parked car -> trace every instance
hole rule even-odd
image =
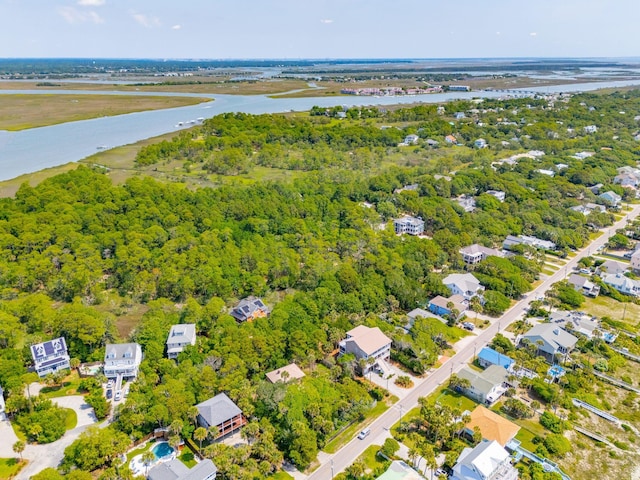
[[[123,396],[126,398],[128,396],[129,392],[129,385],[127,385],[124,390]]]
[[[107,390],[106,391],[106,397],[107,399],[111,399],[113,395],[112,396],[112,391],[113,390],[109,389]]]
[[[463,328],[467,330],[472,331],[474,330],[475,326],[473,323],[469,322],[463,322],[462,324]]]
[[[370,428],[366,428],[360,432],[357,437],[358,439],[362,440],[367,437],[370,433],[371,432]]]
[[[106,386],[108,390],[109,389],[112,388],[114,383],[112,379],[109,379]]]
[[[120,401],[122,394],[122,392],[121,391],[117,391],[115,394],[114,400],[116,401]]]
[[[440,468],[438,468],[435,472],[435,477],[438,478],[443,475],[447,476],[447,472],[444,469]]]
[[[582,268],[581,270],[580,268],[580,273],[585,274],[591,274],[591,270],[590,269]]]

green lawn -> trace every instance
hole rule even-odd
[[[182,452],[182,454],[178,457],[180,461],[190,468],[193,468],[197,463],[194,456],[193,452],[187,447],[185,447]]]
[[[526,449],[533,452],[536,448],[536,445],[532,442],[536,435],[532,432],[522,427],[515,437],[515,439],[521,442],[521,446]]]
[[[77,424],[77,416],[76,412],[72,409],[65,408],[66,417],[65,420],[65,426],[66,432],[75,428]]]
[[[156,442],[153,439],[141,446],[134,449],[127,453],[127,465],[136,455],[141,454],[150,448]]]
[[[54,398],[78,394],[77,393],[80,381],[77,371],[73,370],[68,376],[64,378],[62,385],[50,386],[46,386],[41,389],[40,393],[48,398]]]
[[[0,461],[0,479],[8,479],[12,478],[26,465],[26,461],[21,461],[17,458],[2,458]]]
[[[327,453],[335,453],[340,448],[354,438],[358,432],[387,410],[390,407],[384,402],[378,401],[375,407],[368,411],[365,419],[361,422],[356,422],[348,427],[324,446],[323,451]],[[396,399],[392,401],[398,401]]]
[[[445,405],[464,411],[466,410],[471,411],[476,408],[477,404],[472,400],[461,394],[450,390],[446,388],[434,393],[439,393],[434,399],[434,403],[436,402]]]
[[[365,473],[369,474],[376,471],[378,469],[387,469],[389,464],[391,463],[376,454],[380,450],[381,446],[377,445],[370,445],[356,461],[361,461],[365,466]],[[345,471],[335,476],[335,480],[345,480],[349,478]]]
[[[294,476],[293,478],[289,473],[282,471],[280,471],[276,473],[270,478],[277,480],[293,480]]]

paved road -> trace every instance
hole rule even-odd
[[[328,480],[349,466],[368,447],[373,444],[378,444],[390,435],[389,430],[404,414],[418,405],[418,399],[428,395],[449,378],[452,373],[457,372],[472,359],[476,352],[489,343],[497,333],[504,329],[522,315],[531,302],[538,296],[542,295],[555,283],[566,277],[574,268],[580,259],[587,256],[606,243],[616,230],[625,226],[627,219],[632,219],[640,214],[640,205],[636,205],[624,218],[605,230],[604,234],[580,251],[559,270],[544,280],[540,285],[491,324],[488,328],[478,335],[474,342],[468,344],[460,350],[421,384],[404,398],[375,420],[370,426],[371,434],[363,440],[354,439],[333,455],[324,458],[320,467],[307,477],[310,480]]]

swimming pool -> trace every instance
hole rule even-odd
[[[166,442],[160,442],[154,446],[151,450],[154,454],[157,460],[159,460],[163,458],[171,455],[176,450],[172,447]]]

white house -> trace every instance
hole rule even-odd
[[[35,370],[39,377],[43,377],[50,373],[53,373],[60,370],[70,368],[70,358],[68,354],[66,343],[64,337],[60,337],[38,344],[32,345],[30,349],[34,363]]]
[[[419,140],[419,136],[415,134],[409,134],[411,135],[407,135],[404,140],[404,144],[409,145],[413,145],[417,144],[418,140]]]
[[[499,200],[500,202],[504,202],[504,201],[506,197],[506,193],[504,191],[492,190],[487,190],[485,193],[493,196]]]
[[[104,373],[107,378],[115,378],[119,376],[123,378],[136,378],[140,364],[142,360],[142,353],[141,346],[136,343],[128,343],[124,344],[107,344],[105,348]]]
[[[474,244],[466,247],[464,247],[458,251],[462,256],[464,262],[469,265],[473,265],[479,263],[485,259],[490,256],[502,256],[501,252],[495,249],[486,247],[478,244]]]
[[[568,283],[573,286],[574,290],[579,292],[586,296],[597,297],[600,291],[600,286],[599,286],[592,282],[587,278],[577,274],[573,274],[568,278]]]
[[[487,147],[487,143],[485,139],[481,138],[480,138],[476,140],[475,140],[474,144],[475,148],[481,148],[479,149],[485,148]]]
[[[412,235],[421,235],[424,231],[424,222],[421,218],[417,218],[409,216],[406,216],[399,219],[394,220],[394,229],[396,234],[402,234],[406,233]]]
[[[469,273],[463,274],[449,274],[443,281],[444,285],[451,291],[452,295],[461,295],[465,300],[469,300],[475,296],[481,295],[484,289],[480,284],[476,277]]]
[[[339,346],[340,354],[353,354],[358,360],[363,359],[366,361],[372,359],[362,370],[363,375],[378,367],[384,369],[383,365],[378,364],[379,360],[388,361],[390,357],[391,341],[378,327],[372,328],[361,325],[351,330],[346,333],[346,339],[340,342]]]
[[[518,338],[518,343],[523,344],[523,341],[527,341],[532,345],[536,346],[538,354],[544,356],[549,363],[556,363],[555,355],[561,355],[565,360],[579,339],[557,325],[552,323],[542,323],[536,325],[527,332]]]
[[[583,131],[588,134],[597,132],[597,126],[595,125],[588,125],[583,128]]]
[[[635,296],[640,295],[640,281],[634,280],[627,277],[622,274],[618,273],[619,274],[609,274],[602,277],[603,282],[608,285],[614,288],[620,292],[628,295]]]
[[[469,381],[469,387],[461,390],[463,394],[471,398],[477,402],[491,405],[497,401],[508,389],[508,381],[509,373],[502,365],[492,365],[484,370],[479,372],[468,367],[465,367],[459,371],[458,377]]]
[[[632,269],[636,271],[640,271],[640,249],[634,252],[631,257],[630,261]]]
[[[167,357],[174,360],[184,349],[187,345],[195,345],[196,341],[196,328],[195,324],[178,324],[172,326],[169,333],[166,343],[167,351]]]
[[[453,469],[451,480],[517,480],[519,477],[518,471],[511,463],[511,458],[509,454],[499,443],[495,441],[483,441],[472,449],[468,447],[463,450],[459,456],[456,464]]]

